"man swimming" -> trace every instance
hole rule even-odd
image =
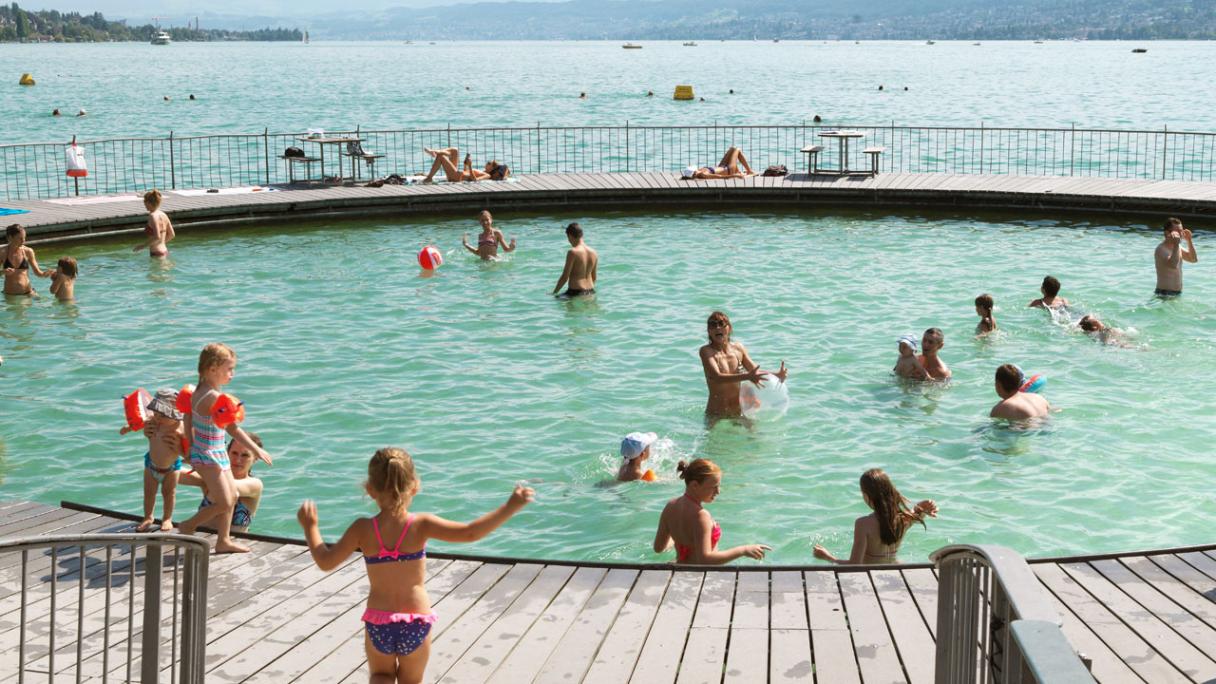
[[[568,290],[560,295],[565,298],[594,294],[597,274],[598,253],[583,242],[583,231],[578,223],[574,222],[566,226],[566,235],[571,246],[567,253],[563,271],[553,291],[553,295],[558,295],[564,285],[569,284]]]
[[[1171,217],[1163,224],[1164,240],[1155,248],[1154,257],[1157,276],[1155,294],[1159,297],[1175,297],[1182,293],[1182,262],[1197,263],[1197,257],[1191,231],[1184,227],[1180,219]],[[1187,244],[1185,250],[1181,243],[1184,238]]]
[[[740,399],[740,386],[743,381],[751,381],[759,386],[763,384],[762,376],[768,372],[763,370],[751,359],[743,345],[730,339],[732,330],[730,320],[724,313],[715,311],[707,319],[707,329],[709,342],[701,347],[699,351],[709,393],[706,409],[706,415],[717,417],[737,417],[743,414]],[[788,372],[783,361],[778,371],[772,374],[784,383]]]

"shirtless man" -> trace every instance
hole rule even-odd
[[[559,296],[566,298],[594,294],[597,275],[598,253],[583,242],[583,231],[576,221],[566,226],[566,234],[571,247],[567,252],[564,269],[553,291],[553,295],[558,295],[564,285],[569,284],[568,289]]]
[[[761,387],[763,382],[760,376],[767,374],[749,356],[743,345],[730,339],[732,330],[730,320],[724,313],[716,311],[709,316],[707,323],[709,342],[700,348],[699,353],[702,362],[709,394],[706,409],[706,415],[717,417],[737,417],[743,414],[740,399],[740,386],[743,381],[750,381]],[[773,373],[781,382],[785,381],[788,372],[783,361],[778,372]]]
[[[923,334],[921,344],[923,352],[918,358],[919,362],[931,380],[945,380],[951,378],[951,372],[937,354],[944,345],[944,334],[939,328],[929,328]]]
[[[1043,297],[1034,300],[1028,304],[1028,307],[1049,309],[1053,309],[1070,306],[1065,298],[1058,296],[1061,285],[1060,281],[1052,276],[1048,275],[1043,279],[1040,290]]]
[[[1163,227],[1165,239],[1156,247],[1154,255],[1157,276],[1155,294],[1159,297],[1176,297],[1182,293],[1182,262],[1197,263],[1197,257],[1191,231],[1185,228],[1179,218],[1168,218]],[[1185,249],[1180,245],[1184,238],[1187,244]]]
[[[1001,399],[991,410],[990,417],[1011,420],[1024,420],[1046,416],[1050,409],[1050,404],[1038,394],[1018,391],[1024,381],[1023,372],[1014,364],[1005,364],[998,368],[995,375],[995,391]]]
[[[174,240],[175,234],[171,221],[165,212],[160,209],[163,198],[159,190],[154,189],[144,194],[144,203],[149,215],[145,229],[145,241],[131,248],[134,253],[146,248],[149,250],[149,256],[153,258],[163,258],[168,256],[167,242]]]

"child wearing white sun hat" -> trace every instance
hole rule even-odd
[[[657,433],[631,432],[621,442],[620,453],[624,461],[620,467],[617,477],[618,481],[634,481],[639,480],[654,481],[656,477],[653,470],[643,470],[643,462],[650,457],[650,447],[657,439]]]

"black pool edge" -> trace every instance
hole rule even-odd
[[[643,207],[656,209],[721,208],[797,208],[868,207],[882,209],[924,209],[1086,213],[1129,215],[1174,215],[1186,218],[1216,217],[1216,201],[1109,195],[1087,195],[1014,192],[878,189],[781,188],[725,186],[670,189],[527,190],[507,192],[467,192],[448,194],[350,197],[170,210],[176,227],[196,228],[393,215],[441,215],[485,209],[500,210],[562,209],[563,213]],[[92,239],[141,232],[147,216],[142,212],[92,219],[27,225],[31,244]]]
[[[855,572],[885,570],[932,569],[932,563],[909,563],[874,565],[740,565],[708,566],[667,563],[636,563],[528,558],[435,552],[427,551],[427,557],[432,558],[499,564],[524,564],[634,570],[668,570],[676,569],[712,572],[761,572],[806,571]],[[1123,552],[1026,559],[1029,564],[1051,563],[1062,564],[1117,559],[1131,556],[1142,557],[1216,550],[1215,544]],[[141,516],[65,500],[59,503],[62,508],[134,522],[142,520]],[[307,546],[303,539],[253,533],[234,532],[233,536],[243,539],[300,546]],[[209,528],[202,527],[201,531],[214,532]]]

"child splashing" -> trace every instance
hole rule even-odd
[[[232,516],[238,497],[238,490],[232,474],[224,437],[225,431],[269,465],[272,458],[261,448],[234,421],[223,428],[218,426],[212,412],[221,395],[221,388],[231,381],[235,371],[236,353],[223,343],[207,344],[201,352],[198,365],[199,379],[191,399],[191,412],[186,415],[186,432],[190,437],[190,463],[203,481],[209,496],[213,497],[210,505],[202,507],[195,515],[178,527],[183,534],[192,534],[199,525],[214,520],[217,534],[215,549],[217,553],[248,552],[249,547],[234,542],[230,536]]]
[[[534,491],[518,484],[505,504],[469,523],[452,522],[428,513],[408,513],[411,502],[422,487],[409,454],[402,449],[388,447],[376,451],[369,464],[365,489],[380,508],[375,517],[355,519],[334,545],[327,545],[320,535],[316,505],[306,500],[297,513],[316,566],[327,572],[338,567],[357,549],[365,560],[370,588],[364,619],[366,652],[371,683],[422,682],[429,655],[431,629],[437,618],[431,608],[425,585],[425,543],[432,538],[450,542],[472,542],[485,537],[533,500]],[[396,538],[391,550],[384,541]]]

